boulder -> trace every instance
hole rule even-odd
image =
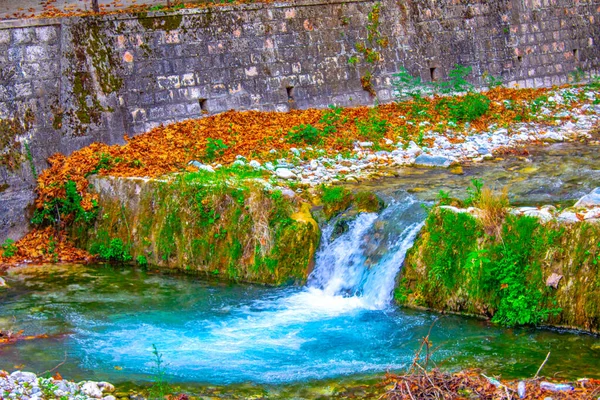
[[[21,382],[19,383],[25,382],[32,383],[37,381],[37,377],[34,373],[21,371],[14,371],[10,376],[16,381]]]
[[[275,172],[276,176],[282,179],[297,179],[297,176],[290,170],[286,168],[277,168]]]
[[[575,205],[575,207],[591,207],[600,206],[600,187],[596,187],[598,188],[593,189],[590,193],[580,198]]]
[[[81,386],[81,390],[86,396],[94,398],[101,398],[103,397],[102,392],[97,383],[93,382],[89,381],[91,382],[86,382]]]

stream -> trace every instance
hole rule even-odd
[[[524,160],[515,158],[464,168],[464,175],[454,175],[445,170],[413,169],[399,177],[368,185],[378,186],[387,206],[381,213],[362,213],[339,231],[334,220],[325,226],[313,273],[304,287],[273,287],[226,283],[150,269],[102,265],[56,265],[12,268],[5,278],[10,288],[0,292],[0,330],[24,330],[27,335],[48,334],[48,338],[24,341],[0,347],[0,370],[22,369],[40,373],[61,364],[61,374],[71,379],[107,380],[114,383],[132,382],[142,384],[151,380],[155,371],[154,347],[163,357],[167,381],[190,385],[259,385],[275,387],[329,379],[358,378],[406,368],[432,325],[433,361],[445,369],[482,368],[489,374],[502,374],[504,378],[533,376],[549,350],[552,355],[543,370],[547,376],[600,378],[600,346],[597,336],[539,328],[504,329],[481,320],[398,308],[392,301],[394,282],[406,253],[426,217],[421,203],[432,199],[439,190],[462,190],[473,177],[501,185],[510,184],[514,200],[523,204],[572,201],[600,183],[596,148],[575,144],[538,148]]]

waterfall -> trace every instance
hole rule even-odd
[[[400,269],[406,254],[423,224],[425,213],[418,202],[404,192],[399,192],[387,199],[387,207],[380,213],[366,213],[360,214],[350,222],[346,222],[340,217],[334,220],[323,229],[322,243],[316,257],[316,267],[308,279],[307,290],[319,290],[329,296],[354,297],[360,299],[363,307],[370,309],[382,309],[390,302],[395,282],[395,278]],[[346,225],[346,231],[337,237],[334,235],[341,225]]]

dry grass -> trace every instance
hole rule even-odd
[[[498,192],[488,187],[483,187],[479,196],[474,205],[480,209],[479,217],[484,227],[486,233],[497,237],[501,237],[501,227],[508,211],[509,202],[508,199],[508,188],[504,187],[502,190]]]

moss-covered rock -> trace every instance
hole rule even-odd
[[[544,224],[534,217],[508,215],[504,221],[499,235],[487,235],[480,220],[470,214],[437,207],[431,212],[417,241],[407,255],[395,296],[398,302],[407,306],[422,307],[443,311],[483,316],[505,325],[534,324],[547,324],[600,332],[600,224],[586,223],[562,224],[554,220]],[[548,285],[548,279],[553,273],[555,278],[561,277],[556,288]]]
[[[310,213],[310,206],[290,200],[277,191],[270,191],[257,181],[232,183],[188,180],[181,176],[163,181],[134,178],[92,177],[91,181],[99,195],[99,216],[94,228],[80,238],[80,244],[86,248],[106,246],[115,238],[122,240],[134,260],[142,260],[154,265],[202,273],[239,281],[278,284],[304,281],[310,271],[320,236],[320,229]]]

